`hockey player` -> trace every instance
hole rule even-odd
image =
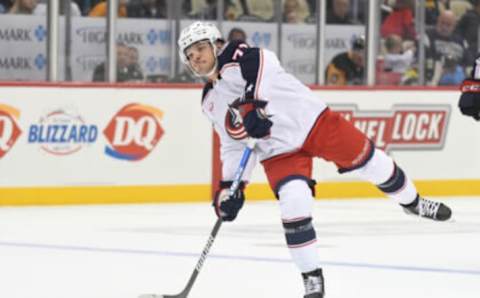
[[[459,107],[461,111],[465,116],[469,116],[474,118],[475,120],[480,121],[480,56],[476,58],[471,74],[469,78],[463,81],[461,89],[462,93],[459,102]]]
[[[305,298],[323,298],[325,290],[323,275],[316,248],[316,235],[312,220],[312,210],[314,199],[314,181],[311,176],[313,158],[318,157],[335,163],[340,173],[353,172],[372,183],[401,205],[407,213],[435,220],[449,220],[452,211],[444,204],[424,199],[417,192],[412,182],[400,167],[382,151],[375,148],[370,140],[339,114],[332,111],[312,91],[283,69],[274,53],[269,50],[251,47],[243,41],[231,41],[221,47],[217,46],[221,36],[217,28],[211,23],[195,22],[182,31],[178,41],[180,58],[196,75],[209,78],[203,90],[202,105],[203,112],[213,124],[221,140],[222,178],[220,189],[215,196],[213,204],[217,216],[226,221],[233,221],[244,204],[244,189],[255,161],[251,160],[240,188],[233,196],[229,196],[228,191],[248,137],[258,139],[253,155],[262,163],[270,185],[279,201],[286,241],[294,261],[302,273],[305,289]]]

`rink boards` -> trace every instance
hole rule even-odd
[[[111,86],[77,85],[23,85],[6,84],[0,87],[0,201],[2,205],[141,202],[209,201],[212,176],[212,128],[200,110],[201,87],[195,86],[164,85],[155,87],[144,85]],[[453,89],[352,89],[314,89],[315,93],[363,131],[381,148],[386,151],[406,170],[424,195],[480,196],[480,160],[478,156],[480,141],[480,125],[459,113],[457,106],[459,92]],[[381,195],[376,188],[349,175],[339,175],[334,166],[322,161],[315,161],[314,178],[319,182],[317,196],[323,198],[375,197]],[[267,185],[262,169],[259,165],[254,171],[247,194],[250,199],[272,199],[273,195]]]

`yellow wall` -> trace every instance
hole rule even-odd
[[[197,185],[140,186],[76,187],[43,187],[21,188],[0,188],[0,205],[53,205],[76,204],[140,203],[206,202],[210,200],[210,185]],[[480,180],[422,180],[415,183],[420,193],[424,196],[480,196]],[[384,195],[374,186],[365,182],[321,182],[316,186],[317,198],[322,199],[343,198],[347,199],[356,198],[380,197]],[[273,194],[267,184],[253,184],[248,186],[246,195],[248,200],[270,200],[274,198]]]

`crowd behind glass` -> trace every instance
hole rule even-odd
[[[434,86],[459,85],[469,73],[469,68],[478,53],[480,14],[480,0],[424,0],[423,26],[418,25],[418,1],[408,0],[385,0],[379,6],[380,23],[377,40],[378,54],[375,61],[376,85],[417,85],[422,84]],[[178,19],[207,20],[218,23],[232,21],[237,23],[225,39],[246,39],[246,34],[242,27],[242,23],[247,22],[290,24],[314,24],[318,21],[319,1],[315,0],[185,0],[175,2],[179,9],[172,12],[172,0],[118,0],[118,18],[167,19]],[[348,50],[337,55],[325,63],[324,79],[325,85],[365,85],[366,40],[362,35],[352,40]],[[345,25],[368,25],[368,0],[328,0],[326,4],[326,24]],[[117,62],[117,82],[148,82],[139,63],[139,51],[133,46],[120,42],[116,44]],[[59,0],[59,8],[61,16],[68,12],[74,17],[93,17],[104,18],[107,14],[107,2],[102,0]],[[48,0],[0,0],[0,14],[47,15]],[[199,82],[188,71],[180,67],[175,67],[171,75],[161,76],[155,81],[172,82]],[[96,66],[92,76],[92,81],[105,81],[105,63],[101,63]],[[424,57],[420,57],[418,49],[420,45],[424,48]],[[419,71],[421,63],[423,71]],[[420,79],[420,73],[425,75]]]

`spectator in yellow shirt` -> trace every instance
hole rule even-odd
[[[88,16],[93,17],[105,17],[107,14],[107,3],[106,1],[102,1],[93,7],[90,11],[88,15]],[[126,4],[127,0],[120,0],[119,2],[118,13],[118,17],[126,17],[127,15],[127,11]]]

